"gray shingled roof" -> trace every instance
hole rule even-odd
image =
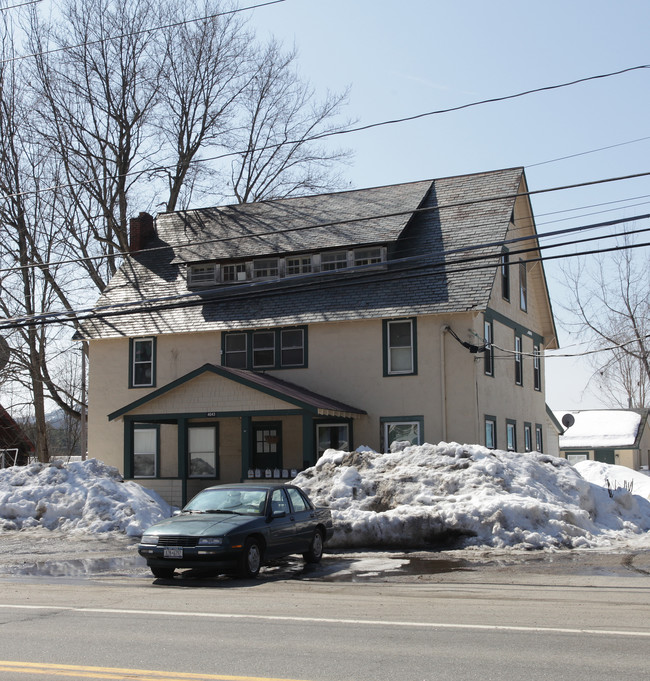
[[[356,191],[159,215],[156,219],[157,239],[150,244],[153,250],[137,253],[127,259],[100,297],[97,307],[152,302],[163,309],[108,316],[98,315],[82,324],[85,338],[103,338],[313,323],[317,322],[482,310],[487,306],[495,275],[495,268],[471,269],[455,267],[452,261],[464,255],[461,249],[474,248],[469,255],[500,254],[499,240],[504,240],[523,174],[522,168],[509,169]],[[185,263],[371,244],[388,244],[393,261],[387,269],[302,276],[273,282],[216,287],[208,291],[188,291]],[[477,244],[492,244],[476,249]],[[331,225],[341,219],[345,224]]]

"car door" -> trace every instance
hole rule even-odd
[[[270,510],[268,530],[269,532],[269,542],[267,548],[268,555],[280,556],[287,555],[295,551],[294,547],[295,543],[295,520],[284,488],[276,488],[271,492]]]
[[[311,542],[316,523],[316,515],[314,510],[309,503],[301,493],[299,489],[288,487],[287,491],[292,507],[293,514],[295,521],[295,547],[294,552],[301,553],[308,550]]]

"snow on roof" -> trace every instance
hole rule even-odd
[[[565,414],[570,414],[576,421],[569,427],[563,426],[567,429],[559,439],[560,449],[573,448],[616,447],[631,446],[635,443],[641,419],[641,414],[632,410],[590,410],[568,411],[556,411],[555,415],[559,422],[563,423],[562,419]]]

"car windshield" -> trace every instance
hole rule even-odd
[[[184,508],[183,512],[206,513],[232,513],[246,515],[263,515],[266,501],[267,491],[263,490],[232,488],[220,488],[218,489],[206,489],[195,496]]]

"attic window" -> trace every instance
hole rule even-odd
[[[279,276],[279,260],[276,258],[272,258],[268,259],[253,260],[253,278],[258,279],[265,279]]]
[[[368,265],[382,262],[382,249],[378,247],[372,248],[359,249],[354,251],[354,265],[357,266]]]
[[[202,264],[200,265],[190,265],[188,269],[188,284],[191,286],[208,286],[217,282],[217,266],[214,264]]]
[[[302,256],[300,257],[286,258],[286,274],[291,275],[306,274],[312,272],[312,256]]]
[[[346,268],[347,266],[347,251],[337,251],[335,252],[326,252],[321,255],[321,271],[331,271]]]
[[[222,268],[222,273],[223,281],[226,282],[245,281],[247,277],[246,270],[246,265],[243,263],[233,265],[224,265]]]

